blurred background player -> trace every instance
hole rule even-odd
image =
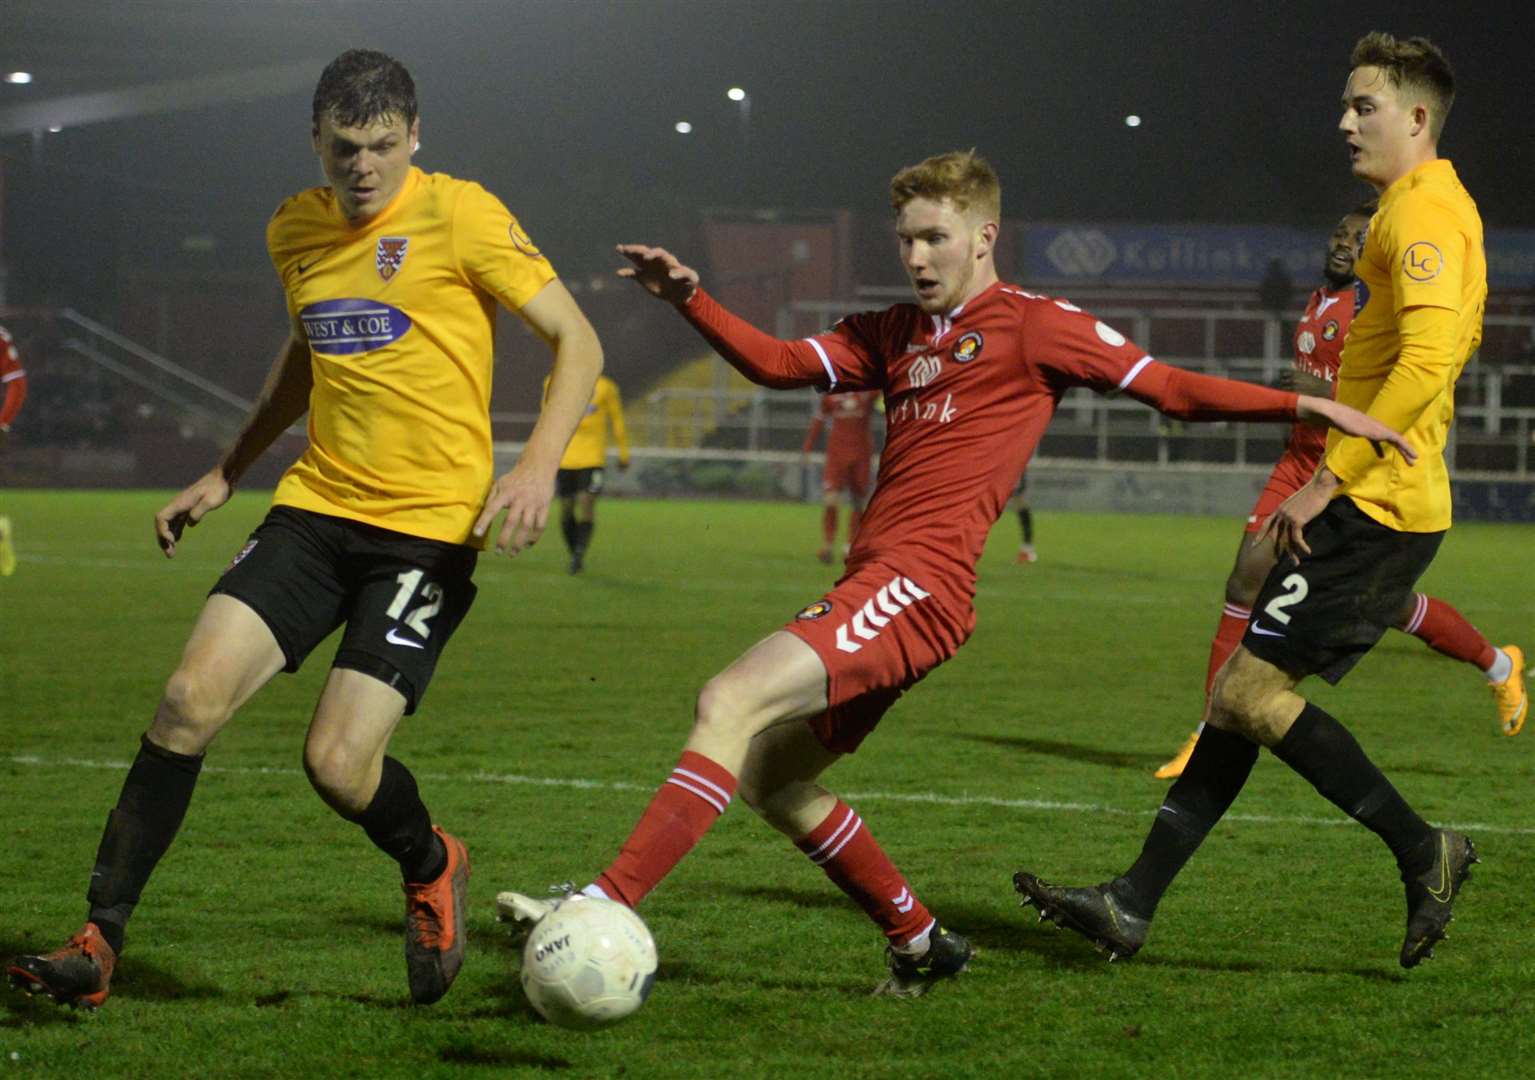
[[[1025,564],[1037,561],[1037,554],[1033,545],[1034,534],[1031,510],[1027,502],[1027,475],[1026,470],[1019,478],[1018,483],[1007,505],[1008,509],[1015,512],[1019,521],[1021,541],[1015,560],[1018,564]]]
[[[1329,238],[1324,272],[1325,282],[1312,293],[1295,333],[1293,366],[1283,377],[1282,385],[1309,394],[1332,396],[1345,339],[1356,312],[1364,306],[1365,291],[1353,272],[1376,203],[1372,202],[1356,208],[1340,220]],[[1240,642],[1251,616],[1252,603],[1278,558],[1272,536],[1259,536],[1269,515],[1312,477],[1326,450],[1325,433],[1298,423],[1288,433],[1285,452],[1275,465],[1251,514],[1225,589],[1225,605],[1211,646],[1204,689],[1206,705],[1217,673]],[[1415,591],[1406,602],[1393,628],[1411,634],[1445,655],[1483,670],[1492,688],[1501,732],[1512,737],[1524,724],[1528,705],[1521,648],[1510,644],[1497,649],[1450,604]],[[1160,780],[1180,777],[1203,727],[1203,720],[1172,758],[1154,772]]]
[[[838,521],[838,504],[844,495],[849,506],[848,540],[843,549],[844,556],[850,549],[868,499],[873,448],[871,420],[878,406],[879,396],[877,390],[822,394],[802,447],[802,454],[808,455],[814,448],[824,428],[827,433],[825,461],[822,476],[822,545],[818,552],[819,561],[829,564],[834,561]]]
[[[637,906],[710,829],[737,793],[862,909],[886,937],[889,975],[875,992],[914,997],[964,970],[973,951],[963,937],[939,925],[855,811],[822,785],[823,772],[859,747],[903,693],[954,654],[974,631],[976,567],[985,542],[1065,391],[1074,386],[1124,394],[1184,419],[1313,417],[1406,448],[1389,428],[1333,401],[1217,379],[1158,364],[1117,331],[1075,307],[1001,283],[993,252],[1000,225],[1000,182],[991,167],[973,151],[943,154],[902,170],[889,184],[896,238],[915,301],[845,317],[827,332],[794,342],[771,337],[722,307],[700,287],[698,274],[662,248],[624,244],[617,249],[634,264],[620,272],[678,310],[719,354],[759,386],[883,390],[888,434],[878,479],[842,576],[833,588],[710,680],[698,696],[692,729],[681,756],[612,862],[582,893]],[[504,915],[531,924],[550,910],[550,902],[507,891],[496,898]]]
[[[593,395],[563,456],[556,477],[556,490],[561,502],[561,525],[563,538],[570,556],[569,573],[580,573],[594,532],[596,499],[603,489],[609,433],[617,447],[619,468],[624,471],[630,467],[630,451],[619,389],[610,377],[603,375],[598,378]],[[547,405],[550,382],[546,377],[544,384],[544,400]]]
[[[309,447],[280,480],[268,515],[212,588],[107,821],[89,883],[87,922],[63,947],[49,954],[18,956],[7,967],[13,984],[65,1004],[98,1008],[107,998],[131,913],[185,817],[208,747],[241,705],[280,671],[294,671],[333,631],[345,626],[306,735],[302,763],[323,801],[397,863],[405,899],[404,938],[410,996],[423,1005],[445,995],[463,961],[469,860],[464,844],[433,823],[411,771],[385,751],[403,715],[415,713],[444,646],[474,601],[473,569],[493,520],[506,510],[496,547],[515,553],[536,538],[546,521],[556,468],[601,367],[601,345],[573,299],[504,204],[477,184],[413,166],[420,126],[414,82],[402,64],[383,53],[351,49],[324,68],[313,97],[311,143],[327,183],[286,199],[267,225],[267,247],[286,294],[292,329],[254,408],[224,459],[156,514],[156,536],[167,558],[174,555],[183,530],[226,503],[237,481],[273,440],[308,412]],[[514,468],[494,478],[489,413],[497,303],[516,311],[555,352],[549,400]]]
[[[1371,184],[1380,198],[1355,269],[1368,293],[1350,328],[1336,377],[1337,399],[1404,433],[1415,455],[1332,434],[1322,462],[1302,487],[1275,510],[1264,527],[1281,555],[1254,600],[1254,618],[1213,685],[1207,724],[1182,775],[1169,789],[1135,862],[1120,877],[1089,887],[1059,887],[1021,870],[1014,875],[1014,888],[1044,916],[1083,935],[1113,956],[1131,956],[1143,946],[1160,899],[1241,791],[1264,746],[1322,796],[1377,836],[1391,853],[1405,890],[1406,921],[1398,963],[1409,969],[1432,957],[1452,918],[1454,901],[1478,857],[1472,840],[1455,829],[1433,826],[1420,816],[1338,720],[1295,690],[1308,675],[1338,683],[1395,622],[1452,524],[1452,501],[1446,461],[1455,382],[1481,341],[1487,288],[1487,266],[1480,215],[1451,162],[1438,156],[1438,142],[1454,98],[1454,77],[1444,54],[1431,41],[1376,32],[1359,39],[1352,51],[1339,124],[1354,176]],[[1307,910],[1329,915],[1303,858],[1294,866],[1293,887],[1307,897]]]
[[[11,425],[26,398],[27,390],[27,377],[12,337],[4,327],[0,327],[0,450],[3,450]],[[12,522],[8,516],[0,512],[0,576],[11,576],[16,569],[16,560],[12,536]]]

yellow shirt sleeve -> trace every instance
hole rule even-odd
[[[465,276],[512,310],[519,310],[556,276],[551,265],[500,200],[477,184],[467,183],[455,211],[453,236],[455,252]]]
[[[1468,248],[1473,239],[1466,235],[1453,209],[1445,205],[1431,192],[1410,192],[1403,200],[1387,226],[1389,231],[1381,239],[1390,260],[1395,308],[1398,313],[1414,307],[1431,306],[1455,311],[1463,307],[1462,287]]]

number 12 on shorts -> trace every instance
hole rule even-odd
[[[386,613],[389,618],[399,620],[403,617],[404,623],[425,639],[431,634],[428,621],[441,610],[443,598],[441,589],[436,583],[427,582],[423,585],[424,571],[417,569],[397,574],[399,587]],[[422,602],[407,612],[408,606],[419,588]]]

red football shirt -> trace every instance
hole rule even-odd
[[[1327,381],[1335,397],[1335,381],[1345,337],[1355,314],[1362,305],[1357,281],[1338,289],[1319,287],[1312,293],[1302,318],[1297,325],[1294,340],[1294,365],[1299,371]],[[1291,429],[1286,451],[1313,471],[1320,462],[1326,447],[1328,429],[1297,422]]]
[[[816,416],[813,420],[804,445],[806,452],[812,448],[824,425],[828,429],[826,452],[828,461],[841,461],[856,460],[871,457],[873,445],[870,422],[880,393],[872,390],[841,393],[828,393],[821,398]]]
[[[26,373],[22,366],[12,338],[4,328],[0,326],[0,428],[7,428],[19,411],[26,397],[27,387]]]
[[[769,337],[721,307],[699,288],[682,312],[725,358],[761,385],[780,387],[818,385],[827,390],[883,388],[888,431],[878,481],[847,560],[848,575],[871,561],[889,565],[952,605],[968,606],[974,595],[975,568],[988,533],[1067,389],[1080,385],[1105,393],[1121,391],[1181,419],[1289,420],[1295,417],[1296,394],[1208,377],[1159,364],[1112,328],[1069,303],[995,283],[947,315],[927,315],[912,303],[846,317],[828,332],[794,343]]]

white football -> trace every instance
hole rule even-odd
[[[560,1027],[590,1030],[616,1022],[636,1012],[649,995],[659,963],[652,936],[639,916],[620,903],[583,897],[562,902],[534,926],[524,947],[521,982],[528,999],[542,1016]]]

